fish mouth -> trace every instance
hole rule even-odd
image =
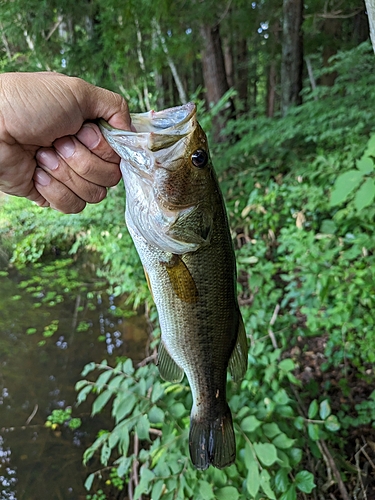
[[[150,151],[157,151],[168,148],[193,131],[196,125],[196,104],[190,101],[189,103],[159,111],[150,111],[143,113],[136,113],[130,114],[133,126],[136,131],[127,131],[111,127],[108,123],[103,120],[99,120],[99,125],[103,135],[120,156],[122,151],[121,144],[126,147],[135,148],[143,148],[148,147]]]

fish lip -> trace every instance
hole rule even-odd
[[[136,130],[135,132],[116,128],[111,126],[104,119],[99,119],[99,125],[109,132],[113,135],[130,136],[128,137],[155,135],[161,136],[166,135],[174,135],[179,138],[183,137],[193,130],[195,123],[190,123],[196,112],[196,106],[194,102],[190,102],[186,104],[169,108],[159,111],[152,110],[145,113],[131,113],[132,124]],[[180,118],[176,122],[176,116]]]

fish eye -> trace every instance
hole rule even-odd
[[[197,149],[191,156],[191,160],[194,166],[201,169],[205,167],[207,165],[208,161],[208,155],[206,151],[202,149]]]

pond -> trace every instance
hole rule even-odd
[[[43,287],[43,291],[32,294],[19,284],[25,278],[16,273],[3,273],[0,279],[0,500],[50,500],[85,499],[87,494],[83,485],[88,473],[99,468],[99,463],[90,464],[92,468],[82,466],[82,456],[85,449],[94,441],[99,430],[110,427],[110,416],[103,413],[90,418],[90,402],[74,407],[76,396],[74,387],[85,364],[92,361],[99,362],[105,358],[114,365],[118,356],[127,356],[138,362],[144,358],[148,339],[146,318],[141,314],[126,317],[116,314],[118,307],[114,299],[103,292],[94,291],[87,300],[87,294],[77,292],[52,306],[40,301],[41,297],[49,293],[48,285]],[[53,429],[45,427],[46,418],[56,409],[64,409],[72,405],[72,416],[82,418],[82,425],[73,431],[66,425],[60,425]],[[46,325],[58,325],[57,329],[46,329]]]

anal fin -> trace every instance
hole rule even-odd
[[[160,375],[164,380],[175,383],[179,382],[183,379],[184,373],[183,369],[180,368],[172,358],[168,352],[162,340],[160,341],[158,352],[158,366]]]
[[[240,313],[239,320],[239,324],[236,344],[231,355],[228,366],[233,379],[233,380],[237,381],[242,379],[246,373],[248,358],[248,346],[245,329],[243,321],[241,314]]]

